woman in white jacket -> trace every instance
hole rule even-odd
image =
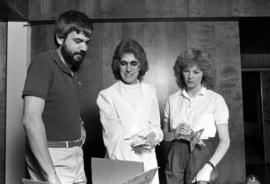
[[[163,134],[160,125],[160,114],[154,86],[143,82],[142,79],[149,67],[145,52],[139,43],[131,39],[126,39],[119,43],[114,54],[112,64],[112,69],[114,76],[118,81],[108,88],[101,91],[98,96],[97,101],[100,111],[100,118],[103,128],[103,138],[106,149],[106,158],[121,160],[136,161],[143,162],[144,170],[146,171],[151,169],[157,167],[157,162],[155,150],[155,146],[163,139]],[[158,174],[156,174],[152,184],[159,184]]]

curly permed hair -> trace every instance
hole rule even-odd
[[[173,68],[176,79],[177,84],[179,88],[184,89],[186,86],[183,76],[183,70],[186,68],[196,65],[203,73],[202,82],[201,80],[202,85],[208,88],[213,88],[215,83],[215,68],[212,61],[207,53],[195,48],[191,48],[186,50],[178,56]]]
[[[119,63],[124,54],[129,54],[127,53],[133,54],[135,58],[139,61],[140,65],[139,63],[140,70],[137,79],[140,81],[142,81],[143,77],[148,70],[149,68],[149,66],[145,51],[144,50],[140,44],[136,41],[130,38],[129,38],[121,41],[116,48],[113,58],[111,66],[112,68],[113,74],[116,80],[120,80],[121,78],[119,71],[120,71]]]

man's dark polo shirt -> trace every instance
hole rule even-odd
[[[27,76],[22,96],[34,96],[45,100],[45,105],[42,117],[45,126],[47,138],[50,141],[62,141],[75,140],[79,139],[81,135],[80,130],[80,109],[78,93],[78,82],[75,77],[73,77],[70,70],[66,65],[62,63],[58,54],[55,50],[51,50],[40,55],[34,58],[29,67],[27,72]]]

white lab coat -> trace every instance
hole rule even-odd
[[[154,86],[152,85],[141,82],[134,85],[127,85],[120,81],[119,81],[108,88],[101,91],[98,96],[97,101],[100,111],[100,118],[103,128],[103,138],[106,149],[106,157],[111,159],[135,161],[143,162],[145,172],[146,171],[157,166],[157,162],[155,148],[147,152],[139,153],[135,153],[130,144],[131,144],[130,138],[136,134],[139,134],[144,136],[153,131],[158,135],[159,142],[163,140],[163,134],[160,125],[160,115]],[[153,183],[159,183],[156,175]]]

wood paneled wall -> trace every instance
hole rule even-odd
[[[6,142],[5,144],[6,130],[6,70],[7,65],[6,61],[7,57],[7,23],[3,22],[0,22],[0,137],[1,135],[0,142],[0,183],[5,183],[5,148]]]
[[[82,88],[81,92],[82,102],[83,118],[87,127],[87,143],[85,147],[86,169],[90,178],[90,166],[89,164],[91,156],[104,157],[104,151],[101,128],[99,121],[98,109],[96,103],[96,98],[99,91],[115,82],[110,67],[113,54],[116,46],[121,39],[129,37],[137,40],[145,49],[150,65],[150,70],[147,72],[144,80],[154,84],[156,88],[160,107],[161,115],[165,103],[170,94],[178,90],[175,80],[172,67],[177,57],[181,51],[188,47],[194,47],[201,48],[208,51],[215,62],[217,73],[216,90],[224,96],[228,104],[230,111],[230,124],[231,146],[229,152],[218,167],[220,174],[218,183],[222,184],[227,183],[233,184],[240,183],[245,181],[245,165],[244,142],[242,111],[241,73],[238,22],[176,22],[172,21],[164,22],[118,22],[94,23],[94,31],[93,40],[90,44],[89,51],[80,74],[82,78]],[[54,48],[53,39],[53,25],[32,25],[32,56],[50,48]],[[161,173],[163,171],[168,145],[165,141],[158,149],[158,157],[161,168]]]
[[[269,16],[270,14],[270,2],[267,0],[235,0],[231,1],[215,0],[138,0],[78,0],[74,1],[66,0],[60,0],[56,1],[52,0],[29,0],[29,13],[28,17],[30,21],[47,20],[54,20],[59,13],[71,9],[78,9],[84,12],[94,19],[103,19],[136,18],[197,18],[208,17],[212,18],[225,17],[236,18],[234,17]]]

